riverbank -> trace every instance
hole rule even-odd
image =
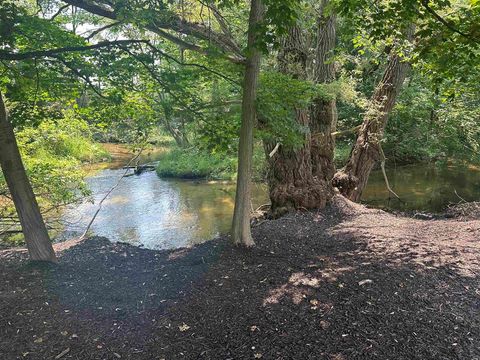
[[[8,359],[200,359],[407,359],[477,359],[480,355],[479,277],[480,265],[480,221],[454,219],[425,221],[401,217],[371,209],[337,198],[333,206],[319,212],[298,214],[263,223],[252,231],[258,246],[250,251],[232,247],[227,236],[192,248],[173,251],[151,251],[95,237],[61,251],[59,265],[42,269],[28,264],[23,254],[16,252],[0,252],[0,271],[3,281],[0,287],[1,324],[0,357]]]
[[[210,152],[193,148],[180,148],[173,144],[171,145],[160,158],[157,167],[157,172],[160,177],[165,178],[196,180],[216,180],[235,181],[237,168],[237,152],[223,153]],[[254,145],[252,177],[255,182],[265,182],[267,175],[267,164],[263,147],[260,142]],[[350,151],[350,146],[343,144],[336,148],[335,157],[335,163],[339,168],[347,161]]]

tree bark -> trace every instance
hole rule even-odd
[[[0,94],[0,164],[20,221],[31,260],[56,262],[56,257],[44,222],[34,194],[24,167],[22,161],[11,123],[9,122],[6,107],[1,92]]]
[[[171,117],[165,112],[164,122],[165,128],[170,134],[174,139],[177,145],[181,148],[185,148],[189,146],[190,144],[188,137],[185,130],[183,126],[182,127],[183,129],[181,130],[177,128],[172,125]]]
[[[311,112],[311,132],[315,134],[312,138],[311,154],[312,158],[312,170],[313,176],[323,180],[331,187],[331,180],[335,174],[334,154],[335,144],[334,137],[331,135],[336,129],[338,117],[336,104],[336,100],[325,100],[318,98],[314,100]],[[328,13],[329,0],[323,0],[321,4],[320,14],[317,27],[317,36],[316,59],[314,72],[315,82],[319,84],[332,83],[335,79],[335,65],[332,59],[333,52],[336,44],[336,15],[334,12]]]
[[[310,109],[296,109],[296,121],[301,125],[311,130],[305,135],[304,142],[300,148],[290,149],[281,145],[273,157],[268,158],[269,168],[269,193],[271,201],[271,212],[273,217],[278,217],[291,210],[303,208],[307,209],[324,208],[333,195],[333,188],[331,182],[335,170],[333,161],[334,143],[331,133],[336,126],[337,117],[336,100],[326,101],[319,99],[315,99]],[[333,62],[328,60],[335,46],[335,29],[336,19],[334,14],[326,15],[325,10],[328,0],[323,0],[320,17],[317,26],[317,47],[315,55],[314,81],[318,83],[327,83],[335,80],[335,70]],[[303,29],[297,26],[291,28],[282,45],[278,58],[279,71],[299,79],[308,80],[307,72],[308,52]],[[264,143],[267,155],[277,144]]]
[[[251,203],[251,185],[252,169],[253,147],[253,133],[256,117],[256,113],[255,106],[261,57],[261,53],[257,46],[256,26],[263,20],[264,8],[261,0],[252,0],[249,18],[247,56],[244,78],[242,107],[241,124],[238,157],[238,167],[237,182],[235,204],[232,227],[232,232],[233,242],[238,245],[242,245],[248,247],[255,246],[251,233],[250,219]]]
[[[315,178],[312,173],[311,145],[312,139],[308,132],[304,137],[302,146],[295,148],[289,148],[281,144],[277,152],[271,157],[267,156],[269,167],[268,179],[271,204],[271,213],[272,217],[278,217],[289,211],[301,208],[311,209],[324,207],[328,198],[328,184],[321,178]],[[307,72],[308,50],[305,44],[304,33],[300,27],[295,26],[290,28],[288,33],[282,41],[281,48],[277,59],[279,71],[298,79],[307,80]],[[310,127],[310,113],[308,108],[296,109],[296,122],[303,127]],[[270,153],[276,144],[268,142],[264,142],[266,153]]]
[[[380,159],[380,145],[388,119],[389,114],[393,108],[398,94],[404,82],[410,66],[394,49],[391,54],[382,78],[375,90],[370,101],[370,107],[365,116],[355,144],[345,167],[336,173],[333,180],[333,185],[338,188],[342,195],[353,201],[358,202],[367,183],[370,172],[374,166]],[[413,37],[414,29],[412,25],[407,31],[407,37],[410,41]]]

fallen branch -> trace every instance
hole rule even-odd
[[[359,125],[352,128],[347,129],[345,130],[332,132],[330,135],[333,137],[346,135],[349,134],[358,132],[362,126],[363,125]],[[323,136],[324,136],[324,134],[319,132],[320,133],[316,133],[312,134],[312,138],[319,138]]]
[[[279,149],[280,145],[280,143],[277,143],[274,149],[270,152],[269,157],[272,158]]]
[[[359,125],[352,128],[340,131],[338,131],[331,133],[331,136],[341,136],[345,135],[359,131],[362,125]]]
[[[382,147],[380,143],[378,143],[379,149],[380,154],[382,158],[381,161],[381,168],[388,191],[392,194],[399,200],[403,202],[399,196],[395,193],[391,187],[386,173],[385,166],[386,158]]]
[[[139,152],[129,161],[125,167],[127,168],[123,174],[118,180],[115,185],[111,188],[110,189],[100,201],[97,209],[94,215],[83,233],[78,239],[78,241],[80,241],[84,239],[97,217],[102,208],[104,202],[109,196],[119,185],[122,180],[127,174],[129,171],[129,167],[133,161],[135,161],[140,156],[144,149],[145,148],[141,148]]]

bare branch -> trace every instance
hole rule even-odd
[[[120,20],[106,25],[97,29],[96,29],[89,34],[86,39],[88,41],[101,32],[121,24]]]
[[[62,10],[64,10],[70,6],[71,5],[67,4],[62,6],[57,10],[57,12],[48,20],[51,21],[52,21],[64,11]]]

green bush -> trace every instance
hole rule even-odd
[[[175,147],[160,158],[157,168],[157,172],[159,176],[167,178],[194,179],[225,180],[235,180],[237,168],[237,156],[233,154],[217,153],[211,153],[205,150],[189,149],[181,149]],[[256,182],[265,179],[266,171],[265,156],[262,148],[258,146],[254,149],[253,164],[253,177]]]
[[[346,163],[350,155],[351,150],[353,145],[347,142],[337,142],[335,148],[334,159],[336,167],[339,168],[343,167]]]
[[[16,133],[17,140],[25,167],[41,208],[42,212],[50,212],[60,206],[76,202],[89,195],[88,189],[84,181],[85,174],[82,168],[82,163],[99,161],[111,157],[105,149],[92,141],[90,129],[87,123],[77,117],[70,111],[65,111],[63,118],[55,120],[45,120],[36,127],[25,127]],[[0,217],[8,217],[17,215],[11,202],[0,197]],[[8,194],[8,190],[2,173],[0,170],[0,194]]]
[[[89,125],[83,120],[75,116],[73,112],[69,111],[65,111],[63,118],[56,120],[45,120],[37,127],[28,127],[23,129],[17,133],[17,141],[24,157],[33,158],[53,157],[57,159],[62,159],[67,158],[76,160],[80,162],[97,162],[110,156],[106,150],[101,146],[92,142],[92,134]]]
[[[202,152],[197,150],[175,148],[160,158],[157,168],[157,173],[162,177],[188,179],[204,179],[227,180],[234,180],[236,175],[236,161],[235,157],[227,156],[223,154]]]

